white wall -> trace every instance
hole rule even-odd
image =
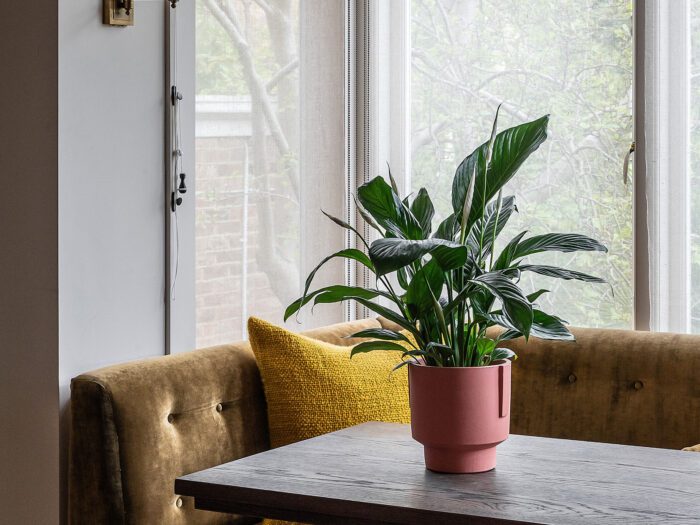
[[[123,28],[104,26],[101,22],[102,0],[61,0],[59,7],[59,308],[60,344],[59,379],[62,408],[68,399],[70,379],[82,372],[115,363],[162,354],[164,350],[164,107],[165,102],[164,53],[165,0],[135,0],[135,26]],[[62,480],[66,475],[67,417],[62,409]]]

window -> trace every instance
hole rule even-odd
[[[342,217],[345,209],[345,90],[344,11],[342,3],[292,0],[275,2],[197,0],[196,37],[196,301],[197,347],[244,339],[248,315],[254,315],[280,324],[285,307],[301,294],[302,279],[334,245],[340,250],[344,244],[343,231],[321,219],[320,209]],[[344,320],[340,305],[303,318],[305,327]],[[328,282],[343,282],[343,266],[338,264],[323,273]],[[287,326],[299,328],[293,320]]]
[[[406,194],[425,186],[436,200],[438,216],[448,214],[450,185],[456,165],[487,136],[497,104],[502,103],[500,129],[550,112],[550,137],[509,186],[521,209],[509,232],[554,230],[580,232],[602,240],[611,250],[606,257],[587,254],[547,254],[547,262],[606,277],[611,286],[589,286],[528,275],[529,287],[551,289],[543,309],[557,312],[573,325],[700,332],[700,103],[700,84],[697,65],[700,52],[700,0],[520,1],[514,0],[196,0],[196,137],[196,202],[194,247],[184,238],[182,251],[197,254],[192,280],[196,285],[196,330],[198,347],[245,338],[245,319],[253,314],[281,324],[283,307],[300,294],[305,276],[329,251],[349,246],[353,239],[320,215],[320,208],[363,228],[349,197],[359,183],[386,172],[387,161]],[[326,306],[287,325],[296,329],[370,314],[362,309]],[[339,262],[324,269],[316,284],[364,282],[362,270]],[[637,147],[628,185],[623,182],[623,162],[636,137]]]
[[[533,292],[541,287],[552,291],[540,300],[546,311],[554,311],[576,326],[632,327],[633,315],[632,191],[622,183],[622,160],[633,139],[633,58],[632,9],[629,0],[605,2],[558,1],[554,17],[552,2],[544,0],[525,2],[506,0],[481,2],[412,0],[411,27],[411,191],[426,186],[431,194],[446,197],[436,205],[443,215],[452,211],[449,199],[452,176],[458,163],[487,137],[497,105],[502,103],[500,129],[551,113],[549,137],[541,149],[526,162],[508,188],[515,196],[520,210],[504,239],[526,229],[536,234],[550,230],[583,233],[604,242],[610,250],[608,257],[546,253],[548,263],[575,269],[605,277],[612,286],[593,286],[524,274]]]

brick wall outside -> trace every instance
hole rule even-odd
[[[246,337],[243,327],[244,317],[242,296],[243,256],[244,164],[245,152],[243,139],[239,137],[221,137],[217,138],[196,138],[196,300],[197,348],[237,341]],[[253,315],[280,323],[284,306],[272,291],[266,274],[259,269],[256,258],[260,254],[256,241],[258,237],[258,224],[255,194],[249,194],[247,271],[248,299],[247,316]]]

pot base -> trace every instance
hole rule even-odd
[[[496,465],[496,445],[473,446],[456,448],[424,447],[424,454],[426,466],[429,470],[442,473],[476,473],[485,472],[494,469]]]

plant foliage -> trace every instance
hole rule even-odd
[[[380,350],[401,351],[404,359],[398,366],[414,361],[433,366],[460,367],[490,365],[496,361],[515,357],[514,352],[498,346],[504,341],[520,337],[559,340],[574,340],[563,320],[538,309],[535,302],[547,289],[526,295],[519,286],[521,273],[532,272],[559,279],[603,283],[602,279],[568,269],[527,263],[527,256],[543,252],[608,251],[600,242],[581,234],[553,233],[530,236],[525,232],[518,233],[496,254],[497,241],[509,218],[517,210],[514,196],[502,196],[503,188],[527,159],[546,140],[549,115],[497,133],[497,111],[490,138],[463,160],[456,171],[452,187],[453,213],[435,227],[432,223],[435,210],[428,192],[422,187],[412,200],[399,197],[391,172],[389,184],[380,176],[358,188],[356,201],[361,215],[382,236],[369,244],[350,224],[329,216],[335,223],[354,232],[368,251],[342,250],[324,259],[309,275],[302,296],[286,309],[285,320],[310,301],[316,304],[353,300],[400,326],[403,330],[365,330],[353,336],[373,338],[354,347],[352,354]],[[325,262],[336,257],[352,259],[362,264],[376,276],[376,288],[332,286],[310,291],[314,275]],[[495,339],[487,336],[487,328],[498,326],[505,328]]]

